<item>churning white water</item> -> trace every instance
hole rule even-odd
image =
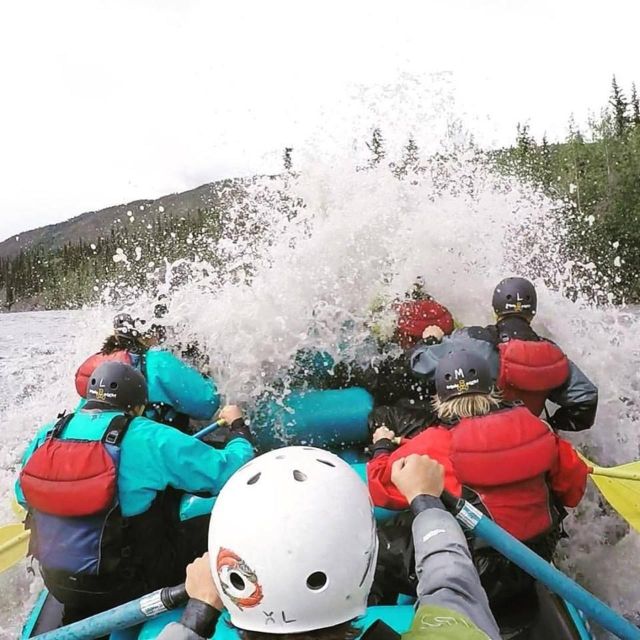
[[[196,339],[210,357],[211,371],[229,400],[247,403],[281,378],[298,349],[319,348],[339,357],[366,358],[361,347],[367,335],[373,301],[404,294],[417,276],[423,276],[427,290],[465,324],[491,323],[490,297],[494,284],[505,275],[520,274],[534,278],[539,290],[538,331],[558,342],[600,388],[600,404],[596,427],[571,439],[606,466],[639,458],[640,346],[638,317],[629,310],[590,307],[580,293],[595,282],[584,283],[562,249],[564,230],[549,201],[514,182],[497,177],[466,145],[460,146],[461,136],[440,126],[427,134],[438,123],[403,97],[386,132],[401,132],[387,144],[387,155],[377,166],[369,167],[365,145],[351,147],[353,132],[342,126],[347,145],[312,144],[294,152],[295,174],[255,180],[231,217],[224,237],[213,246],[201,237],[194,243],[203,249],[200,260],[170,266],[160,287],[170,310],[164,321],[175,329],[170,341]],[[0,437],[0,518],[11,522],[11,491],[21,453],[38,426],[76,403],[72,374],[85,356],[98,350],[115,309],[103,306],[83,311],[0,316],[0,363],[2,430]],[[572,540],[561,545],[560,564],[594,592],[628,615],[639,614],[640,584],[637,579],[640,537],[600,506],[594,489],[567,524]],[[27,574],[25,562],[0,577],[0,637],[14,637],[39,581]],[[423,149],[442,151],[436,162],[422,158],[423,169],[398,177],[388,165],[399,161],[407,133],[407,113],[425,115],[412,132]],[[129,309],[138,316],[151,313],[155,297],[138,294]],[[209,265],[207,248],[225,263],[222,272]],[[561,293],[568,286],[579,292],[574,303]]]

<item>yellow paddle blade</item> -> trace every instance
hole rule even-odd
[[[17,501],[14,496],[11,502],[11,504],[12,510],[17,517],[23,520],[26,514],[26,511]]]
[[[591,468],[591,478],[606,500],[635,530],[640,532],[640,460],[610,468],[604,468],[594,464],[581,455],[586,464]]]
[[[606,500],[635,530],[640,532],[640,481],[606,477],[601,475],[591,475],[592,479]]]
[[[0,527],[0,573],[4,571],[18,562],[26,556],[28,547],[30,533],[21,522]]]

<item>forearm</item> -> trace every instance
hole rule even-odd
[[[419,496],[412,501],[411,508],[417,514],[413,524],[413,535],[416,558],[416,568],[419,581],[417,594],[420,606],[442,607],[462,614],[467,617],[491,638],[499,638],[499,632],[488,603],[487,598],[474,565],[463,533],[454,517],[445,510],[440,500],[429,496]]]

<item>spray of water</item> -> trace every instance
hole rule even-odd
[[[264,391],[290,389],[287,370],[300,349],[319,349],[339,358],[370,359],[367,345],[374,301],[403,295],[419,275],[431,294],[451,309],[463,324],[486,324],[492,321],[489,302],[492,288],[501,277],[515,273],[534,278],[539,291],[538,331],[557,341],[600,387],[600,407],[597,424],[590,432],[571,438],[607,465],[637,459],[639,452],[637,403],[640,399],[638,317],[630,310],[591,307],[580,292],[595,285],[575,276],[575,265],[563,248],[566,231],[551,202],[517,182],[497,175],[458,125],[442,115],[450,108],[448,93],[434,93],[427,109],[424,96],[416,98],[416,82],[403,79],[398,85],[376,91],[362,90],[341,113],[355,113],[359,117],[339,119],[335,127],[324,127],[304,149],[295,150],[294,172],[272,178],[258,178],[245,185],[245,194],[228,215],[221,239],[198,238],[200,254],[196,260],[165,265],[160,284],[156,278],[152,295],[137,291],[131,308],[139,315],[150,315],[159,292],[169,309],[163,321],[173,329],[170,341],[197,342],[209,359],[210,370],[228,399],[249,404]],[[11,344],[16,356],[2,366],[6,392],[2,400],[4,433],[0,446],[0,513],[7,522],[9,496],[20,453],[38,426],[75,402],[72,377],[76,367],[107,333],[114,309],[103,306],[64,316],[30,315],[27,328],[13,323],[16,337],[40,323],[66,328],[64,335],[32,335]],[[632,558],[639,556],[640,538],[600,505],[594,490],[568,522],[572,541],[561,544],[561,565],[621,611],[634,616],[640,596]],[[39,582],[26,578],[23,565],[1,577],[0,616],[7,632],[14,634],[25,609],[18,605],[39,588]],[[364,141],[375,125],[387,133],[386,156],[373,166]],[[400,171],[402,148],[411,135],[422,150],[419,160]],[[562,295],[567,287],[578,294],[573,301]]]

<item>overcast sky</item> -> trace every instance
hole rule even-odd
[[[394,82],[403,73],[419,78],[443,71],[455,95],[457,108],[481,143],[496,144],[511,142],[517,122],[529,120],[536,135],[563,136],[571,112],[581,121],[604,104],[613,72],[625,87],[640,79],[638,35],[639,0],[520,0],[312,1],[116,0],[2,0],[0,14],[0,238],[112,204],[186,189],[217,178],[269,170],[284,146],[302,144],[326,111],[358,87]]]

